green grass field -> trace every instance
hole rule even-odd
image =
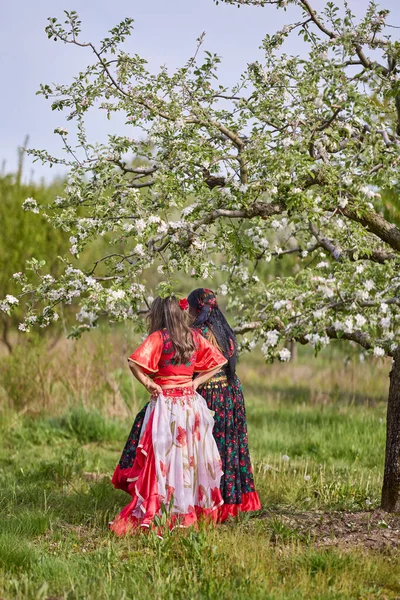
[[[265,366],[258,357],[239,366],[246,396],[250,442],[257,486],[264,506],[262,512],[213,528],[204,526],[198,531],[177,529],[160,540],[153,533],[118,540],[107,529],[107,524],[127,502],[129,496],[113,489],[109,481],[131,425],[131,417],[110,418],[104,410],[79,407],[76,403],[53,410],[4,410],[1,417],[0,492],[0,597],[6,599],[204,599],[363,599],[400,597],[400,557],[397,547],[399,520],[378,511],[385,440],[385,401],[389,368],[387,364],[346,362],[333,351],[315,361],[306,353],[296,364]]]

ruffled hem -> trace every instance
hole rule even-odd
[[[224,503],[218,510],[218,517],[217,522],[221,523],[225,521],[230,517],[234,517],[243,512],[247,512],[260,510],[262,507],[258,494],[255,490],[254,492],[242,493],[242,502],[239,504],[230,504]]]
[[[133,473],[133,467],[122,469],[118,464],[111,480],[112,485],[117,489],[121,489],[132,496],[133,490],[132,482],[128,481],[128,480],[133,478],[132,471]]]
[[[211,523],[215,523],[219,522],[218,517],[218,513],[219,507],[217,506],[211,509],[205,509],[196,505],[193,511],[185,514],[180,514],[176,513],[171,515],[166,519],[164,527],[172,530],[176,528],[186,528],[192,526],[196,527],[200,521],[205,521]],[[130,514],[124,516],[119,515],[113,522],[109,523],[109,528],[118,537],[122,537],[130,534],[134,534],[143,529],[155,529],[160,538],[162,529],[155,521],[155,513],[152,518],[145,518],[141,519],[132,515],[130,510]]]

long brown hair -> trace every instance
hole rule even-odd
[[[186,311],[181,309],[175,296],[170,296],[165,298],[156,297],[152,303],[148,317],[148,322],[149,334],[159,330],[166,329],[170,337],[175,354],[174,357],[177,363],[181,364],[189,361],[195,349],[193,333],[189,326],[189,317]]]

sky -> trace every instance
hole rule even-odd
[[[47,150],[61,156],[61,139],[53,133],[55,127],[67,125],[61,112],[52,113],[49,100],[35,94],[41,83],[67,83],[90,63],[90,51],[48,40],[44,30],[48,17],[63,18],[63,10],[76,10],[82,21],[82,41],[96,42],[107,35],[107,31],[128,16],[135,20],[134,31],[125,46],[126,51],[146,57],[150,71],[157,72],[160,65],[166,65],[171,72],[186,61],[195,51],[197,39],[204,30],[206,34],[203,50],[215,51],[222,59],[219,72],[222,83],[227,85],[236,83],[247,64],[262,56],[259,46],[266,33],[273,33],[285,24],[296,21],[301,12],[291,6],[286,13],[271,6],[261,8],[244,6],[240,8],[222,3],[217,6],[212,0],[124,0],[41,0],[37,3],[30,0],[2,1],[0,29],[0,67],[2,75],[2,90],[0,96],[0,160],[6,173],[14,171],[17,163],[17,149],[29,134],[28,147]],[[91,117],[88,129],[91,141],[104,141],[108,132],[121,133],[122,122],[108,122],[99,114]],[[43,167],[26,157],[23,179],[39,181],[42,177],[49,181],[55,174],[64,175],[65,171]],[[391,9],[389,23],[400,26],[400,0],[385,0],[381,7]],[[348,0],[356,15],[362,15],[368,4],[367,0]],[[296,36],[285,46],[288,53],[298,54],[300,50]],[[325,4],[324,0],[313,0],[312,5],[317,11]],[[398,37],[397,30],[391,31]]]

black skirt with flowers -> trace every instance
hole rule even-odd
[[[242,387],[239,379],[236,375],[232,381],[228,381],[223,370],[199,388],[198,392],[205,398],[208,408],[214,412],[214,424],[213,434],[221,457],[223,473],[220,484],[221,492],[225,503],[220,509],[220,522],[231,516],[235,516],[238,512],[257,510],[261,508],[260,501],[254,485],[254,481],[248,446],[248,438],[245,407]],[[147,405],[137,415],[120,459],[119,466],[120,470],[128,469],[133,466],[142,425]],[[126,489],[122,480],[116,487]]]

